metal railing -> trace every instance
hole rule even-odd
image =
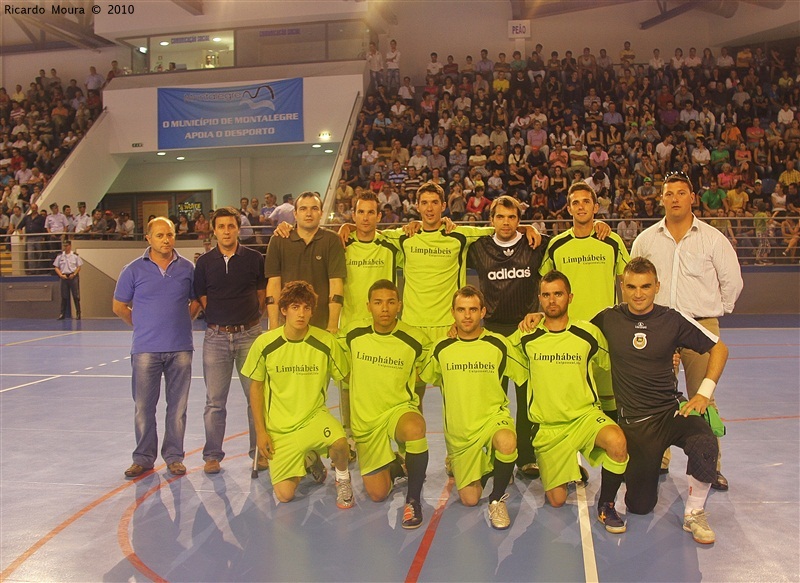
[[[113,235],[65,235],[37,234],[0,234],[0,276],[50,276],[54,274],[53,262],[61,251],[63,239],[67,237],[76,241],[75,247],[79,250],[81,241],[91,241],[94,247],[101,241],[106,248],[137,242],[143,249],[146,245],[143,233],[135,233],[132,237],[124,238]],[[741,264],[788,265],[797,265],[800,260],[800,236],[791,244],[792,236],[784,237],[778,221],[769,221],[767,230],[761,234],[756,233],[757,217],[727,218],[723,221],[730,221],[731,231],[727,232],[727,223],[715,223],[721,219],[702,219],[721,229],[725,229],[727,237],[735,248]],[[272,227],[252,226],[253,235],[242,240],[242,244],[265,254],[273,231]],[[542,232],[552,236],[570,228],[571,221],[548,220],[535,222]],[[208,251],[215,245],[214,239],[203,234],[189,233],[177,239],[182,242],[194,241]],[[636,235],[649,225],[638,219],[631,219],[635,227],[622,238],[629,248]],[[379,229],[396,228],[408,223],[407,219],[394,223],[380,223]],[[616,233],[622,219],[603,219]],[[455,223],[474,226],[489,225],[488,221],[460,221]],[[324,224],[323,228],[337,231],[344,221]],[[532,221],[523,221],[528,225]]]

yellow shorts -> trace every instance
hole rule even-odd
[[[480,479],[493,470],[493,450],[492,441],[495,434],[502,429],[508,429],[516,433],[515,426],[510,413],[504,411],[488,419],[481,430],[474,435],[474,439],[470,440],[468,445],[457,450],[452,449],[448,443],[448,452],[456,486],[459,490]]]
[[[576,460],[576,452],[582,453],[592,466],[600,465],[606,457],[605,451],[595,446],[597,434],[605,427],[615,423],[598,408],[587,413],[571,422],[556,424],[541,424],[533,443],[543,486],[546,491],[569,482],[581,479]]]
[[[419,409],[410,403],[406,403],[395,407],[386,412],[379,421],[367,431],[357,431],[354,427],[353,436],[355,440],[361,474],[366,475],[382,468],[387,465],[395,459],[395,455],[392,449],[392,443],[395,439],[397,424],[402,416],[410,412],[420,414]],[[404,450],[403,446],[398,444],[401,455]]]
[[[340,422],[333,417],[327,409],[319,409],[306,425],[291,433],[271,435],[274,449],[273,457],[270,461],[270,474],[272,485],[296,477],[303,477],[306,473],[304,462],[305,455],[314,449],[322,456],[326,456],[330,445],[346,436]]]

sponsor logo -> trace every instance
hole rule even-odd
[[[376,364],[384,366],[388,366],[396,368],[402,368],[404,365],[404,360],[399,358],[394,358],[390,356],[383,356],[366,354],[360,351],[356,351],[356,359],[372,364]]]
[[[632,341],[634,348],[640,350],[644,349],[647,345],[647,341],[646,334],[642,333],[635,333]]]
[[[377,258],[368,258],[370,259],[350,260],[347,261],[347,265],[358,268],[363,267],[384,267],[386,264],[385,260]]]
[[[507,248],[503,250],[503,254],[507,256],[508,257],[512,256],[514,254],[515,250],[514,248]]]
[[[590,254],[579,255],[579,256],[566,257],[561,261],[565,264],[602,264],[606,262],[606,258],[602,255]]]
[[[645,330],[647,329],[647,325],[642,322],[638,322],[635,326],[636,329]]]
[[[551,354],[539,353],[535,353],[529,356],[531,361],[538,361],[559,364],[569,364],[583,361],[581,353],[565,353],[567,352],[560,353],[556,352]]]
[[[453,251],[447,249],[435,247],[431,248],[424,247],[425,248],[412,247],[405,252],[409,253],[432,256],[445,256],[450,257]]]
[[[502,280],[524,278],[531,278],[531,271],[529,267],[524,268],[526,269],[505,268],[498,270],[488,272],[488,279],[493,281],[496,280]]]
[[[451,371],[476,372],[492,372],[496,370],[496,363],[475,361],[476,362],[456,363],[446,363],[446,370]]]
[[[319,366],[315,364],[304,364],[302,365],[280,365],[276,366],[276,373],[289,374],[315,374],[319,372]]]

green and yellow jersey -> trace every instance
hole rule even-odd
[[[607,341],[598,328],[589,322],[571,320],[565,330],[552,332],[545,327],[543,321],[531,332],[516,331],[509,339],[516,349],[522,352],[529,372],[528,385],[528,401],[529,417],[534,423],[549,424],[570,422],[593,409],[600,409],[600,393],[611,392],[609,387],[598,387],[598,382],[605,383],[609,379],[610,363]],[[595,368],[606,373],[595,378],[591,372]]]
[[[441,387],[443,401],[444,431],[450,452],[459,451],[475,440],[476,435],[480,434],[487,421],[503,411],[508,412],[508,400],[501,383],[503,376],[507,376],[516,383],[521,384],[527,380],[527,373],[518,353],[504,336],[484,330],[477,339],[469,340],[449,338],[439,341],[434,347],[431,357],[421,374],[423,380]]]
[[[283,326],[258,336],[251,348],[242,370],[244,375],[256,381],[264,381],[265,403],[265,424],[269,433],[287,434],[300,428],[319,410],[326,408],[327,389],[330,378],[341,380],[348,372],[348,363],[335,337],[328,332],[310,325],[306,335],[301,341],[291,341],[286,338]]]
[[[368,291],[372,284],[381,279],[387,279],[395,283],[397,282],[397,268],[402,265],[402,256],[397,246],[389,243],[381,235],[377,235],[373,241],[367,242],[359,241],[354,231],[346,243],[345,252],[346,276],[344,287],[344,299],[342,311],[340,317],[340,328],[347,328],[353,323],[371,317],[366,307],[368,299]]]
[[[382,234],[386,241],[391,243],[403,253],[405,286],[403,292],[403,307],[402,320],[408,324],[419,327],[448,326],[452,324],[451,306],[453,293],[466,284],[467,254],[470,245],[482,236],[491,235],[495,230],[491,227],[458,226],[451,233],[447,234],[443,225],[440,229],[432,231],[421,231],[409,237],[400,229],[385,231]]]
[[[424,333],[400,321],[390,333],[382,334],[374,331],[371,320],[353,326],[344,332],[342,343],[350,364],[350,380],[351,425],[355,435],[367,432],[384,419],[385,415],[398,405],[408,404],[419,405],[419,397],[414,389],[418,370],[422,370],[430,355],[431,343]]]
[[[602,310],[617,303],[617,276],[621,275],[630,258],[629,254],[622,240],[617,234],[612,232],[602,241],[598,239],[594,230],[589,237],[576,237],[572,228],[550,239],[540,270],[541,276],[555,269],[563,273],[568,277],[574,297],[569,309],[571,316],[578,320],[589,320]]]

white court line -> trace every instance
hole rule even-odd
[[[45,378],[15,386],[0,390],[0,393],[2,393],[18,389],[32,385],[55,379],[59,378],[63,375],[56,375]]]
[[[582,482],[576,484],[576,492],[582,547],[586,583],[599,583],[594,546],[592,537],[591,520],[587,503],[585,486]],[[580,453],[577,458],[580,460]]]
[[[74,331],[65,333],[53,335],[37,338],[21,341],[4,344],[3,346],[13,346],[33,342],[60,337],[77,334],[80,333],[77,331]]]

